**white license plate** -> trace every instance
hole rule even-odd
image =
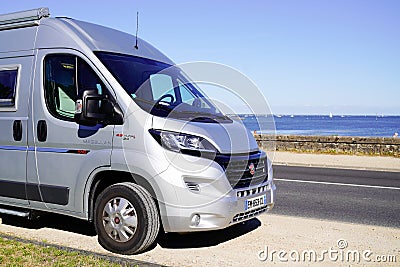
[[[267,203],[267,199],[265,194],[254,198],[253,198],[245,200],[245,211],[248,211],[256,209],[260,207],[262,207],[266,205]]]

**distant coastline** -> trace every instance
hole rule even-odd
[[[381,114],[371,115],[336,115],[332,114],[316,115],[266,115],[241,114],[230,116],[236,119],[240,119],[249,130],[261,134],[295,135],[318,136],[349,136],[372,137],[393,137],[396,133],[400,133],[400,115],[385,115]],[[275,123],[276,130],[273,124]]]

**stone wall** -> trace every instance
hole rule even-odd
[[[259,145],[263,149],[270,150],[276,148],[277,151],[294,151],[299,152],[345,154],[361,154],[400,157],[400,138],[365,137],[321,136],[306,136],[284,135],[279,135],[275,136],[271,135],[257,135],[256,133],[255,137]]]

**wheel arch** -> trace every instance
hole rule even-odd
[[[150,193],[154,200],[160,217],[160,209],[156,192],[153,187],[146,178],[139,175],[124,171],[110,170],[103,170],[103,171],[96,173],[90,185],[88,200],[88,220],[92,222],[94,215],[94,207],[96,199],[103,190],[112,185],[119,183],[130,182],[138,185],[144,188]],[[160,192],[159,190],[157,187],[157,191]]]

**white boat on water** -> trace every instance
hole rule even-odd
[[[332,118],[333,118],[333,116],[331,112],[330,111],[329,117]]]

